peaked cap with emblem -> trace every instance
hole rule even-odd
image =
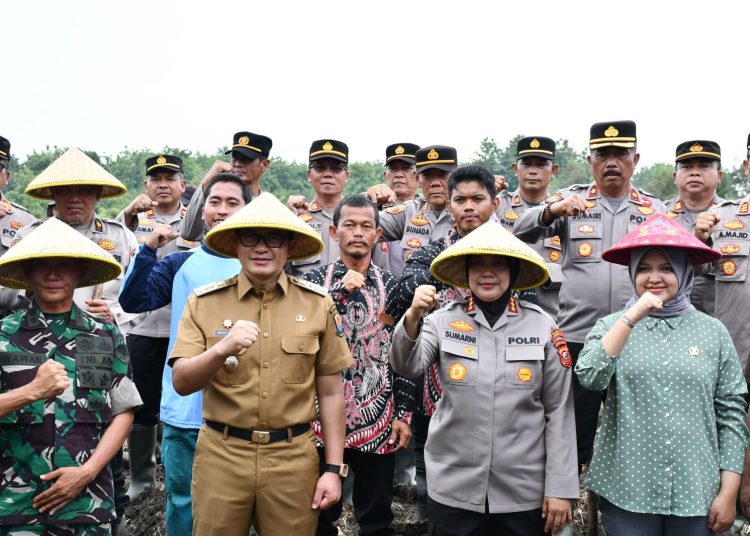
[[[473,255],[494,255],[518,259],[520,263],[518,277],[512,289],[521,290],[533,288],[542,284],[549,279],[549,272],[546,264],[540,255],[508,231],[498,221],[490,220],[465,236],[439,254],[433,261],[430,268],[432,275],[448,285],[468,288],[466,261],[465,257]]]
[[[554,160],[556,145],[555,141],[549,138],[540,136],[523,137],[518,141],[517,146],[516,158],[521,159],[527,157],[537,157],[549,160]]]
[[[126,186],[78,148],[71,147],[28,184],[25,190],[26,194],[39,199],[53,199],[51,188],[65,186],[102,186],[101,198],[119,197],[127,192]]]
[[[232,148],[225,152],[226,155],[236,152],[247,158],[254,159],[260,157],[266,159],[269,157],[272,146],[272,140],[266,136],[246,131],[242,131],[234,134]]]
[[[9,140],[2,136],[0,136],[0,159],[10,159],[10,149],[11,145]]]
[[[721,154],[719,144],[713,141],[705,140],[691,140],[679,144],[676,149],[676,161],[679,161],[692,158],[700,158],[721,161]]]
[[[417,173],[422,173],[429,169],[437,169],[448,172],[454,171],[457,167],[457,152],[455,148],[448,146],[434,145],[418,149],[416,153],[416,159]]]
[[[348,159],[349,149],[346,143],[332,139],[325,139],[312,142],[309,153],[309,163],[324,158],[331,158],[348,164]]]
[[[602,257],[605,261],[626,266],[630,264],[630,251],[637,248],[658,247],[672,247],[685,250],[692,265],[712,262],[720,258],[721,254],[717,251],[705,245],[680,224],[661,212],[649,217],[635,229],[623,237],[609,249],[603,252]]]
[[[112,255],[79,232],[57,218],[50,218],[36,228],[7,251],[0,259],[0,285],[11,288],[26,289],[31,288],[23,269],[24,262],[43,259],[70,259],[78,261],[86,261],[87,269],[83,278],[78,282],[77,287],[86,287],[106,282],[117,278],[122,272],[121,266]]]
[[[149,157],[146,161],[146,171],[147,175],[161,171],[165,171],[174,173],[177,172],[183,172],[183,162],[181,158],[177,156],[164,154]]]
[[[627,148],[632,148],[636,146],[636,126],[635,122],[627,120],[597,123],[591,125],[589,148],[592,150],[604,147],[611,146]]]
[[[416,165],[416,153],[420,148],[418,145],[410,143],[396,143],[388,146],[386,149],[386,165],[387,165],[395,161],[403,161],[411,165]]]
[[[246,229],[275,229],[294,233],[294,243],[289,253],[288,261],[303,260],[317,255],[322,252],[324,245],[318,234],[306,223],[293,213],[273,195],[267,192],[263,192],[249,204],[209,231],[205,238],[205,243],[208,248],[222,255],[237,258],[237,249],[238,239],[235,231]]]

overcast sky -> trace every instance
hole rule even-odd
[[[247,129],[273,138],[272,155],[304,162],[311,140],[330,137],[349,143],[351,160],[382,160],[385,146],[394,142],[455,145],[462,160],[469,160],[485,136],[504,144],[517,133],[569,139],[575,148],[585,149],[591,123],[625,118],[636,120],[642,164],[673,160],[675,145],[692,137],[719,141],[727,168],[741,162],[750,125],[748,41],[750,2],[538,1],[501,2],[281,0],[235,2],[131,1],[125,2],[40,0],[2,3],[3,72],[0,133],[11,140],[14,154],[20,157],[47,146],[75,146],[113,155],[126,147],[158,150],[166,145],[207,152],[231,143],[233,132]]]

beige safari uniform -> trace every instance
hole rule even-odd
[[[586,185],[574,185],[546,199],[547,204],[578,194],[586,199],[589,213],[571,217],[565,216],[556,219],[548,227],[542,223],[542,213],[546,204],[529,209],[520,217],[515,226],[515,236],[530,244],[534,243],[544,236],[559,235],[562,248],[562,267],[566,283],[560,289],[560,309],[557,320],[564,331],[568,341],[583,344],[586,336],[597,320],[622,308],[632,296],[632,285],[627,267],[603,261],[600,255],[655,212],[664,212],[664,205],[656,198],[632,186],[617,209],[613,209],[606,198],[602,196],[596,183]]]
[[[170,360],[194,357],[220,341],[236,320],[251,320],[259,326],[260,333],[255,343],[237,356],[240,365],[231,372],[222,367],[203,391],[203,419],[243,429],[278,430],[310,422],[317,418],[315,376],[336,374],[354,364],[333,301],[322,287],[281,274],[275,289],[264,293],[254,289],[242,270],[236,277],[198,288],[189,298],[180,322],[177,339]],[[194,535],[214,534],[247,536],[252,521],[261,535],[313,535],[317,525],[317,512],[310,509],[319,472],[319,459],[312,430],[289,440],[266,444],[245,441],[203,426],[200,431],[195,456],[192,484]]]
[[[413,252],[418,249],[448,236],[453,229],[454,220],[447,208],[437,214],[424,199],[418,197],[401,204],[388,208],[380,212],[380,225],[383,231],[381,237],[382,242],[390,243],[400,254],[395,253],[391,255],[391,271],[400,275],[403,271],[405,262]]]
[[[138,315],[124,312],[118,301],[120,287],[132,257],[136,252],[138,244],[134,234],[122,224],[113,220],[101,218],[94,214],[92,221],[87,226],[72,226],[112,255],[122,266],[123,272],[117,279],[109,281],[101,285],[79,288],[74,291],[74,302],[85,311],[89,310],[85,301],[93,298],[95,294],[100,293],[99,297],[107,302],[114,317],[115,322],[123,335],[128,333]],[[38,220],[19,231],[14,238],[14,243],[20,240],[44,221]]]
[[[0,256],[6,252],[10,246],[18,230],[33,223],[36,219],[28,210],[20,205],[10,202],[0,191],[0,205],[7,215],[0,219]]]
[[[714,269],[716,276],[716,294],[715,315],[727,328],[735,345],[746,379],[750,380],[750,329],[747,324],[750,317],[750,194],[739,201],[725,201],[711,210],[721,217],[712,234],[713,248],[721,252],[722,256]]]
[[[144,244],[158,223],[169,225],[173,231],[180,233],[182,223],[186,213],[187,209],[180,203],[177,211],[173,214],[163,214],[156,210],[152,209],[138,213],[130,227],[136,238],[139,245]],[[170,328],[171,304],[154,311],[149,311],[141,314],[128,333],[155,338],[170,338]],[[157,249],[157,259],[161,259],[172,252],[188,250],[201,244],[198,242],[190,241],[178,236],[176,239]],[[124,212],[121,212],[115,220],[125,225]]]
[[[713,269],[700,275],[695,275],[693,286],[690,297],[691,303],[699,310],[711,316],[715,315],[715,275]],[[678,196],[665,202],[666,214],[677,221],[693,234],[695,230],[696,217],[701,211],[695,213],[688,210],[684,203]],[[712,207],[722,203],[723,199],[715,196],[712,203]]]
[[[559,311],[559,290],[563,281],[563,275],[561,267],[561,244],[559,236],[540,238],[537,242],[529,244],[545,261],[550,274],[550,280],[542,286],[536,288],[529,291],[535,293],[538,305],[554,319],[556,319]],[[496,215],[501,225],[509,231],[514,233],[514,227],[519,217],[529,209],[539,205],[530,204],[524,200],[520,193],[520,188],[511,193],[504,191],[499,196],[500,202]]]

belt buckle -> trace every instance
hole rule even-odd
[[[251,441],[254,443],[267,444],[270,442],[270,438],[271,434],[267,431],[259,431],[255,430],[252,432]]]

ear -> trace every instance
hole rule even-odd
[[[493,213],[496,212],[499,206],[500,202],[500,198],[496,196],[492,201],[492,205]]]
[[[265,172],[267,170],[271,163],[270,159],[265,159],[261,164],[260,166],[261,174]]]
[[[637,165],[640,159],[640,155],[639,153],[635,153],[634,158],[634,165]]]
[[[338,241],[337,232],[336,226],[330,225],[328,229],[330,237],[334,239],[336,241]]]
[[[673,182],[677,183],[676,182],[676,171],[674,171],[672,172],[672,176]]]
[[[518,175],[517,168],[517,163],[515,162],[513,163],[512,164],[512,170],[515,175]]]
[[[552,167],[552,177],[554,178],[558,172],[560,167],[559,164],[555,163],[554,163]]]

